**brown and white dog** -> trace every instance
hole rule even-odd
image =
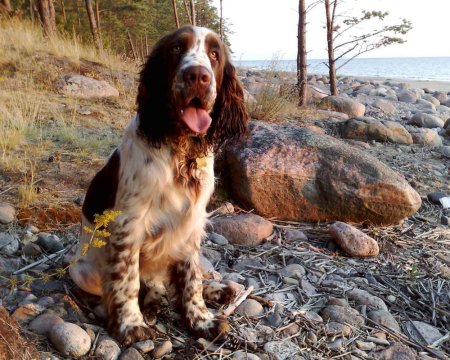
[[[109,226],[110,236],[105,247],[89,249],[86,256],[80,256],[82,245],[89,242],[91,234],[82,229],[78,253],[79,261],[70,268],[70,274],[75,283],[85,291],[102,297],[107,311],[109,332],[125,344],[153,336],[154,332],[146,324],[139,305],[138,296],[144,283],[148,290],[144,303],[148,306],[157,305],[164,294],[178,309],[195,335],[214,338],[227,331],[226,319],[214,317],[206,307],[204,299],[220,302],[230,301],[234,294],[227,285],[203,288],[199,257],[200,245],[205,233],[204,228],[207,221],[206,206],[214,188],[213,153],[223,142],[246,134],[248,117],[244,105],[243,91],[225,45],[215,33],[205,28],[186,26],[163,37],[154,47],[140,75],[140,83],[137,98],[137,114],[126,130],[122,141],[90,184],[82,210],[82,225],[93,229],[94,214],[101,214],[108,209],[120,210],[120,214]]]

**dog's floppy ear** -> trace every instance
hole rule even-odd
[[[247,133],[247,124],[249,116],[245,107],[244,98],[244,91],[237,77],[236,70],[228,59],[224,66],[222,79],[217,90],[218,91],[214,107],[212,113],[213,122],[210,134],[212,142],[218,147],[227,140],[236,140]]]
[[[170,88],[170,80],[173,74],[168,73],[171,69],[166,65],[164,48],[167,41],[167,37],[160,40],[154,47],[140,73],[140,80],[136,102],[139,119],[139,126],[138,131],[151,144],[158,147],[165,142],[170,133],[174,128],[173,124],[174,120],[173,111],[173,107],[171,103]]]

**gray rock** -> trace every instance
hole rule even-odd
[[[300,230],[294,229],[288,229],[287,231],[286,229],[285,238],[286,242],[303,241],[308,241],[308,238],[304,232]]]
[[[381,110],[386,114],[392,114],[396,112],[397,110],[396,108],[391,101],[386,100],[377,98],[371,105]]]
[[[450,224],[450,217],[448,216],[442,215],[441,218],[441,224],[445,226],[449,226]]]
[[[202,255],[207,259],[213,264],[216,264],[221,258],[221,253],[215,250],[209,248],[203,247],[202,246],[201,251]]]
[[[300,353],[300,347],[291,341],[273,341],[267,342],[264,346],[264,350],[271,356],[272,356],[274,360],[282,360],[291,359],[295,355]]]
[[[19,248],[19,242],[13,235],[3,232],[1,233],[0,234],[0,254],[11,256],[15,255],[17,252]]]
[[[144,360],[144,359],[137,349],[133,348],[135,347],[130,347],[122,352],[119,358],[119,360]]]
[[[113,339],[106,336],[103,336],[99,338],[94,354],[99,360],[117,360],[121,352],[119,345]]]
[[[15,209],[11,204],[3,202],[0,202],[0,224],[8,224],[15,220],[15,216],[16,214]]]
[[[440,105],[440,101],[433,96],[429,94],[426,94],[422,96],[422,100],[423,99],[429,102],[430,102],[434,105],[436,106]]]
[[[442,139],[437,132],[434,131],[430,129],[418,128],[414,128],[416,129],[409,129],[409,131],[412,137],[414,145],[415,144],[417,144],[433,146],[440,146],[443,144]]]
[[[228,245],[228,240],[223,236],[219,234],[215,233],[209,233],[207,239],[214,243],[218,245],[224,246]]]
[[[439,150],[440,150],[440,152],[445,158],[450,159],[450,146],[441,146]]]
[[[400,326],[396,320],[389,311],[383,310],[376,310],[368,313],[367,317],[373,321],[377,324],[382,325],[392,330],[397,332],[401,332]]]
[[[412,338],[416,341],[423,344],[425,342],[426,345],[431,345],[436,341],[443,337],[443,335],[438,329],[433,326],[423,322],[417,321],[409,321],[405,323],[405,327],[407,332],[410,336]]]
[[[2,256],[0,256],[0,275],[9,275],[18,270],[21,264],[20,259],[18,258],[5,258]]]
[[[205,256],[201,255],[199,261],[200,259],[200,264],[203,276],[207,278],[208,278],[208,274],[211,273],[215,271],[214,266]]]
[[[133,348],[134,347],[140,351],[141,353],[145,354],[153,350],[154,349],[154,345],[153,341],[149,340],[143,340],[145,341],[140,341],[133,344]]]
[[[319,107],[323,109],[335,111],[347,114],[350,117],[360,117],[364,115],[365,111],[365,106],[358,102],[349,98],[345,98],[340,96],[330,96],[323,98],[319,104]]]
[[[42,250],[39,245],[38,245],[33,242],[27,242],[23,248],[23,254],[29,257],[36,257],[42,254]]]
[[[364,323],[364,319],[358,312],[358,311],[349,307],[344,307],[336,305],[327,305],[322,311],[322,316],[325,321],[332,321],[344,324],[348,324],[357,328],[361,327]]]
[[[435,99],[441,103],[444,103],[449,100],[449,98],[448,94],[442,91],[435,91],[433,95]]]
[[[399,101],[409,103],[416,103],[417,99],[417,95],[413,92],[409,90],[401,90],[397,95]]]
[[[443,120],[436,116],[431,115],[426,113],[415,113],[411,119],[410,118],[409,124],[417,126],[424,128],[430,128],[428,129],[437,128],[441,128],[445,125],[444,124]]]
[[[333,321],[329,321],[325,326],[326,333],[330,335],[343,336],[347,337],[351,335],[352,333],[352,328],[348,325]]]
[[[153,351],[152,356],[156,359],[160,358],[171,352],[173,347],[171,341],[167,340],[161,344],[158,344]]]
[[[440,205],[440,199],[444,198],[448,196],[446,193],[440,192],[435,192],[427,194],[427,200],[434,204]]]
[[[251,318],[260,316],[264,313],[263,307],[258,301],[251,299],[246,299],[237,307],[236,312],[240,315],[246,316]]]
[[[377,360],[417,360],[416,352],[407,346],[401,343],[395,343],[388,348],[384,350],[377,356]]]
[[[62,93],[68,95],[87,99],[92,98],[119,97],[119,91],[105,81],[91,78],[81,75],[71,74],[63,76],[57,80],[56,85],[57,90]]]
[[[306,274],[304,267],[298,264],[293,263],[288,265],[282,269],[279,272],[281,276],[286,277],[300,279]]]
[[[86,355],[89,351],[91,346],[91,339],[87,332],[77,325],[70,323],[64,323],[53,326],[49,334],[49,338],[52,343],[56,349],[64,355],[68,356],[79,357]]]
[[[237,351],[232,354],[232,359],[237,360],[262,360],[257,355],[241,351]]]
[[[387,142],[403,144],[412,144],[413,142],[411,135],[408,132],[401,124],[392,121],[380,120],[367,117],[362,117],[360,118],[355,118],[339,124],[340,135],[344,138],[358,140],[369,141],[373,140],[381,142]]]
[[[416,103],[416,104],[419,108],[423,110],[427,110],[433,112],[437,111],[435,105],[428,101],[422,99],[418,99]]]
[[[35,243],[41,247],[45,252],[50,253],[54,253],[64,249],[64,245],[62,244],[57,236],[53,234],[43,233],[38,234],[38,238]]]
[[[64,320],[58,316],[52,313],[45,313],[34,318],[29,325],[29,329],[35,333],[41,335],[47,335],[52,329],[56,325],[64,323]]]
[[[344,348],[344,342],[342,338],[339,338],[327,344],[328,349],[333,351],[338,352],[342,351]]]
[[[272,234],[273,228],[272,223],[257,215],[251,214],[241,214],[233,216],[215,218],[212,222],[214,230],[228,239],[231,244],[238,245],[253,246],[259,244]]]
[[[371,308],[379,310],[383,310],[388,311],[388,309],[386,305],[382,299],[376,296],[372,295],[368,292],[364,290],[360,289],[353,289],[347,292],[348,298],[355,301],[359,305],[365,305]]]

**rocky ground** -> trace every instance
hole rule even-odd
[[[3,167],[0,182],[0,326],[0,358],[33,359],[40,353],[43,359],[140,359],[144,358],[195,359],[448,359],[450,352],[450,172],[450,99],[446,92],[411,88],[407,84],[366,82],[346,77],[339,81],[340,97],[328,97],[327,77],[310,77],[310,108],[299,111],[292,102],[293,75],[242,71],[242,76],[253,117],[272,121],[268,123],[253,122],[249,149],[258,155],[258,139],[276,134],[269,151],[259,153],[262,164],[269,164],[264,170],[231,149],[217,167],[223,179],[210,207],[212,224],[203,246],[202,266],[207,281],[228,281],[240,293],[233,307],[221,309],[210,303],[212,310],[227,313],[233,330],[225,343],[212,343],[191,337],[179,324],[177,315],[165,310],[158,319],[148,319],[160,333],[157,339],[137,343],[127,349],[121,348],[104,330],[104,310],[98,301],[77,289],[67,276],[67,252],[76,244],[79,231],[78,216],[87,183],[110,149],[109,144],[93,157],[62,144],[40,149],[36,169],[38,182],[30,182],[39,196],[26,206],[18,200],[22,178],[31,174]],[[123,94],[104,81],[100,70],[96,72],[97,83],[86,70],[83,76],[61,76],[55,81],[56,103],[65,104],[75,95],[81,100],[73,107],[74,119],[84,121],[83,136],[102,139],[110,133],[115,140],[123,128],[116,118],[129,116],[129,108],[124,109],[120,101],[110,99]],[[298,177],[285,171],[292,168],[307,170],[308,184],[290,200],[278,195],[265,202],[274,185],[299,188]],[[265,186],[258,188],[263,197],[247,196],[236,188],[255,189],[257,176]],[[226,169],[232,165],[236,169],[251,169],[235,182],[227,176]],[[374,181],[382,181],[381,189],[358,193],[354,191]],[[293,218],[305,214],[294,212],[301,205],[311,210],[308,222]],[[318,196],[334,187],[340,202]],[[359,221],[362,208],[369,208],[368,215],[374,221]],[[107,131],[93,122],[97,117],[108,123]],[[352,170],[364,163],[363,178]],[[268,168],[272,179],[284,179],[270,183],[264,175]],[[377,214],[373,204],[387,204]],[[345,222],[329,222],[334,216]],[[286,136],[298,131],[298,138]],[[296,166],[284,161],[293,158]],[[234,189],[228,197],[228,185]],[[273,103],[273,93],[280,102]],[[276,146],[286,140],[285,146]]]

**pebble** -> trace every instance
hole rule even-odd
[[[386,305],[382,299],[373,295],[366,291],[361,289],[353,289],[347,292],[347,294],[348,298],[355,301],[357,304],[362,305],[366,305],[371,308],[376,309],[388,311],[388,309]]]
[[[224,246],[228,245],[229,242],[228,241],[225,237],[219,234],[212,232],[214,233],[209,233],[207,239],[217,245]]]
[[[14,221],[15,217],[16,214],[15,209],[11,204],[3,202],[1,202],[0,205],[0,224],[2,224],[6,225]]]
[[[152,354],[155,359],[156,359],[160,358],[169,353],[172,352],[172,348],[173,348],[171,341],[168,340],[164,342],[155,347]]]
[[[37,297],[33,294],[32,293],[28,293],[19,303],[18,306],[21,306],[36,302],[37,301]]]
[[[268,325],[273,326],[271,327],[277,328],[283,323],[283,319],[279,313],[278,312],[274,312],[267,317],[267,321]]]
[[[144,359],[137,349],[133,347],[130,347],[122,352],[119,358],[119,360],[144,360]]]
[[[279,274],[284,277],[286,277],[300,279],[304,276],[306,272],[303,266],[293,263],[295,264],[290,264],[280,270]]]
[[[145,354],[153,350],[155,346],[154,345],[153,341],[149,340],[142,340],[144,341],[139,341],[134,343],[133,346],[134,347],[142,353]]]
[[[308,238],[304,232],[300,230],[294,229],[288,229],[290,230],[286,230],[285,236],[285,240],[286,242],[303,241],[308,241]]]
[[[221,260],[221,253],[215,250],[204,247],[201,250],[201,254],[212,263],[215,264]]]
[[[375,322],[377,324],[382,325],[392,330],[397,332],[401,332],[401,328],[396,320],[389,311],[383,310],[376,310],[368,313],[367,317],[371,320]]]
[[[377,346],[372,342],[366,342],[358,340],[356,340],[356,344],[360,350],[366,351],[370,351],[374,349]]]
[[[253,286],[253,287],[255,290],[259,288],[259,283],[256,279],[252,277],[247,277],[249,278],[245,278],[245,280],[243,284],[246,288]]]
[[[343,350],[344,346],[344,343],[342,338],[339,338],[331,342],[327,345],[330,350],[338,352]]]
[[[263,314],[263,307],[258,301],[251,299],[246,299],[237,307],[236,312],[240,315],[251,317],[257,317]]]
[[[60,317],[52,313],[45,313],[40,315],[33,319],[29,325],[29,329],[35,333],[41,335],[47,335],[55,325],[64,323],[64,320]]]
[[[349,305],[346,299],[340,298],[330,297],[328,300],[328,305],[336,305],[341,306],[348,307]]]
[[[449,226],[450,224],[450,217],[442,215],[441,218],[441,224],[447,226]]]
[[[439,201],[441,205],[444,209],[450,209],[450,197],[448,196],[442,198],[440,198]]]
[[[33,319],[44,311],[45,309],[44,307],[37,304],[31,303],[19,307],[13,312],[12,317],[21,324],[30,322]]]
[[[235,245],[254,246],[264,242],[265,239],[272,234],[273,226],[271,222],[255,214],[240,214],[238,215],[217,217],[212,222],[213,227],[215,232],[224,236],[230,243]]]
[[[87,332],[77,325],[72,323],[62,323],[54,326],[49,334],[50,340],[57,350],[63,354],[67,356],[80,357],[85,355],[89,352],[91,345],[91,339]]]
[[[38,238],[35,243],[41,247],[45,252],[50,253],[54,253],[63,249],[64,245],[62,244],[57,236],[53,234],[43,233],[38,234]]]
[[[19,241],[12,235],[8,233],[3,232],[1,233],[0,234],[0,253],[4,255],[11,256],[15,255],[17,252],[19,248]]]
[[[231,202],[226,202],[214,211],[215,214],[224,215],[228,215],[233,214],[235,210],[233,204],[229,203]]]
[[[23,254],[29,257],[33,258],[38,256],[42,254],[42,250],[39,245],[38,245],[33,242],[27,242],[23,248]]]
[[[432,192],[434,193],[427,194],[427,198],[431,203],[435,204],[440,205],[440,199],[448,196],[447,194],[440,192]]]
[[[224,281],[225,280],[229,280],[238,283],[242,283],[246,280],[245,279],[242,275],[238,273],[232,272],[233,273],[228,273],[223,276]]]
[[[373,239],[359,230],[352,226],[341,222],[336,222],[329,227],[329,232],[340,248],[347,254],[351,256],[357,256],[364,257],[377,256],[379,253],[379,247],[377,242]]]
[[[331,321],[326,324],[325,329],[328,334],[334,335],[343,336],[347,337],[351,335],[352,331],[351,327],[345,324],[333,321]]]
[[[291,341],[273,341],[267,342],[264,346],[264,350],[271,356],[272,356],[274,360],[280,360],[291,359],[291,357],[300,352],[300,347]]]
[[[364,325],[364,319],[356,310],[349,307],[344,307],[336,305],[327,305],[322,311],[322,316],[325,321],[330,320],[328,321],[333,321],[338,322],[343,324],[345,323],[354,326],[358,328]]]
[[[414,351],[406,345],[405,345],[401,343],[395,343],[380,353],[377,357],[378,360],[410,360],[417,359],[416,354],[416,352]]]
[[[421,344],[425,341],[426,345],[430,345],[436,341],[443,337],[443,336],[439,330],[433,326],[423,322],[417,321],[409,321],[405,323],[406,329],[412,338],[416,341]]]
[[[241,351],[238,351],[232,354],[232,359],[237,360],[261,360],[261,358],[254,354],[249,353]]]
[[[388,295],[387,298],[387,300],[392,303],[393,303],[395,302],[397,298],[396,297],[392,295]]]
[[[94,354],[99,360],[117,360],[121,352],[119,345],[111,338],[104,336],[99,338]]]

